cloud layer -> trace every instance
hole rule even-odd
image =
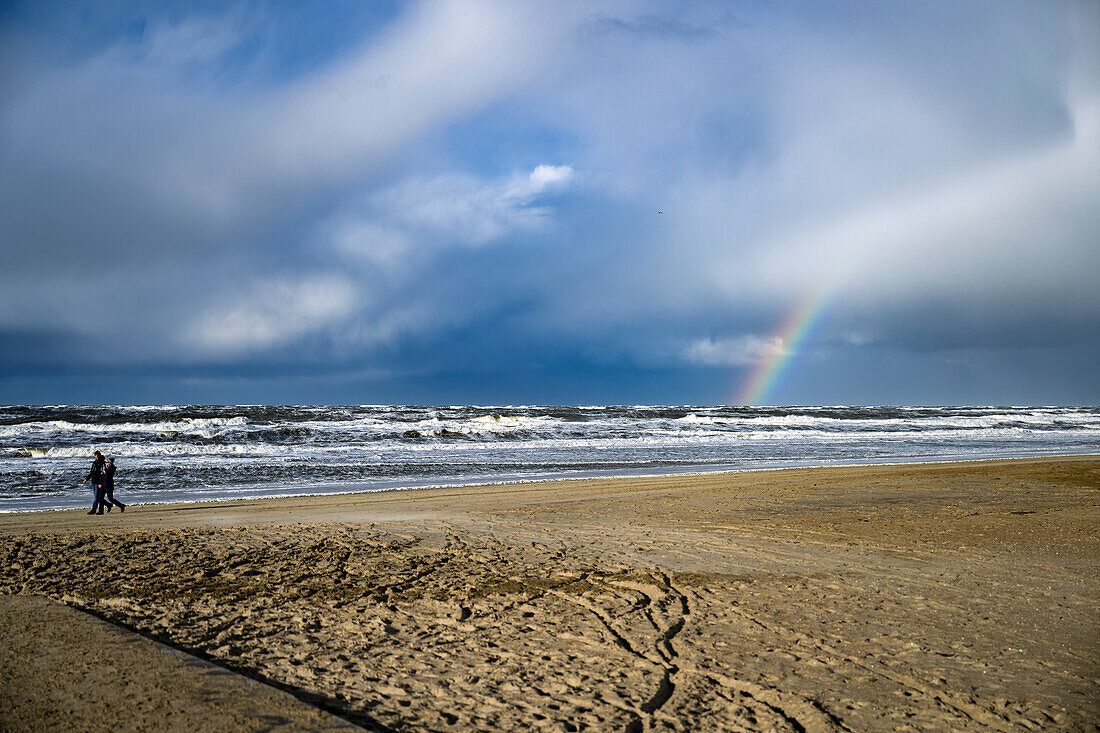
[[[614,372],[624,400],[656,370],[679,374],[660,401],[679,402],[687,379],[690,398],[724,401],[759,361],[785,354],[821,378],[791,386],[787,399],[826,402],[851,391],[843,373],[889,380],[899,358],[924,360],[928,382],[910,376],[899,396],[948,394],[953,372],[942,365],[967,352],[975,377],[1026,352],[1089,358],[1100,341],[1100,214],[1100,59],[1095,5],[1018,2],[885,7],[875,3],[778,9],[715,4],[438,2],[404,5],[395,15],[360,17],[346,28],[295,26],[323,55],[276,43],[281,9],[262,5],[204,8],[169,17],[125,9],[109,24],[78,8],[32,8],[2,19],[4,104],[0,110],[0,214],[7,265],[0,273],[0,341],[8,345],[0,369],[14,377],[35,371],[253,374],[321,368],[328,374],[434,374],[440,397],[464,402],[462,390],[510,369],[536,400],[572,401],[568,385],[597,384]],[[1011,402],[1042,393],[1043,382],[1069,379],[1079,402],[1100,397],[1085,368],[1055,375],[1027,356],[1029,367],[989,394]],[[824,293],[825,316],[806,344],[783,343],[776,329],[810,293]]]

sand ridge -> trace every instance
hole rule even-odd
[[[1097,612],[1100,458],[807,470],[565,483],[491,488],[138,510],[88,527],[75,513],[0,517],[1,593],[45,594],[320,700],[363,725],[394,729],[704,730],[1097,729],[1100,647]]]

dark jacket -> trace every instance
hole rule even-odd
[[[103,457],[99,457],[94,460],[89,474],[85,477],[85,481],[90,480],[96,484],[101,483],[105,460]]]
[[[106,465],[103,471],[102,478],[102,485],[107,489],[113,489],[114,485],[113,480],[116,468],[113,462]]]

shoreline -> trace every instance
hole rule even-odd
[[[523,488],[497,485],[157,506],[88,520],[63,511],[0,515],[0,595],[44,596],[283,689],[357,724],[424,730],[600,729],[893,730],[902,727],[962,730],[1046,728],[1093,730],[1100,706],[1100,455],[751,471],[541,482]],[[62,649],[50,662],[69,676],[85,662]],[[6,613],[31,613],[0,604],[0,624],[13,625]],[[0,688],[0,711],[12,706]]]
[[[200,505],[227,502],[239,502],[363,495],[398,492],[412,492],[499,486],[525,486],[571,482],[632,479],[681,478],[722,474],[734,475],[760,472],[889,466],[915,466],[949,464],[994,463],[1006,461],[1027,461],[1049,459],[1096,458],[1100,453],[1036,453],[1020,455],[972,458],[935,458],[928,460],[912,460],[908,458],[884,458],[853,462],[815,463],[781,466],[734,468],[719,466],[709,470],[636,473],[619,469],[595,471],[579,476],[444,483],[371,489],[364,488],[327,491],[306,491],[294,493],[276,493],[268,495],[185,500],[139,501],[127,503],[127,507],[155,507],[185,505]],[[0,516],[24,514],[80,511],[81,507],[36,509],[0,509]],[[323,488],[332,484],[317,484]],[[227,489],[248,487],[218,487]]]

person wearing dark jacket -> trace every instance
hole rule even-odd
[[[114,498],[113,494],[114,484],[114,477],[116,468],[113,458],[109,457],[106,459],[102,477],[102,488],[100,493],[98,499],[100,505],[98,514],[102,514],[102,509],[105,504],[109,513],[112,504],[119,507],[121,513],[125,511],[126,505]]]
[[[93,514],[97,513],[97,508],[100,509],[98,513],[102,513],[102,508],[100,504],[100,493],[105,462],[104,455],[97,449],[94,453],[94,459],[90,471],[82,483],[92,482],[92,486],[94,499],[92,507],[88,514]]]

